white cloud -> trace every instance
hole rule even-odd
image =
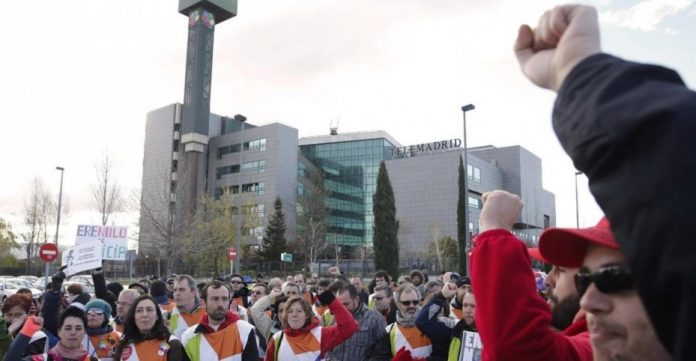
[[[627,9],[623,9],[612,11],[608,11],[600,13],[600,21],[607,24],[612,24],[621,27],[640,30],[646,32],[655,31],[659,31],[669,35],[676,35],[678,30],[667,27],[660,27],[660,24],[667,18],[675,15],[689,8],[694,2],[694,0],[648,0],[639,3]]]

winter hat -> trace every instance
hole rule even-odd
[[[150,294],[154,297],[162,296],[166,296],[166,291],[167,291],[165,283],[159,280],[158,280],[151,283],[150,292]]]
[[[129,289],[140,288],[143,292],[141,293],[145,294],[148,294],[149,292],[149,288],[140,283],[133,283],[128,286]],[[137,292],[137,289],[136,290]]]
[[[83,292],[74,298],[72,303],[78,303],[84,305],[85,305],[90,301],[91,297],[91,295],[90,294],[86,292]]]
[[[102,310],[107,320],[111,314],[111,306],[105,301],[101,299],[94,299],[90,301],[85,305],[85,310],[88,311],[91,309],[95,309]]]
[[[119,283],[110,283],[105,287],[117,297],[119,296],[121,291],[123,291],[124,287]]]

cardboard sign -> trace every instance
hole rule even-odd
[[[63,253],[62,264],[68,268],[64,271],[67,276],[81,272],[98,268],[102,266],[102,252],[103,244],[99,241],[95,241],[91,242],[84,242],[73,247]]]
[[[107,260],[126,260],[127,246],[127,226],[113,226],[91,225],[77,225],[76,244],[81,244],[84,242],[101,241],[104,246],[102,252],[102,259]]]
[[[479,334],[476,332],[464,331],[462,335],[460,355],[459,356],[459,360],[464,361],[480,361],[482,358],[482,352],[483,346]]]

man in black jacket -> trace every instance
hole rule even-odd
[[[578,169],[588,176],[592,193],[612,224],[612,228],[637,282],[638,291],[660,339],[670,353],[678,360],[696,360],[696,265],[696,243],[692,240],[696,232],[696,143],[693,139],[696,134],[696,94],[686,87],[676,72],[662,67],[629,62],[601,53],[596,11],[590,7],[569,5],[555,8],[542,16],[538,28],[534,30],[525,25],[520,28],[515,47],[517,58],[525,75],[537,85],[558,92],[553,115],[553,127],[562,145]]]

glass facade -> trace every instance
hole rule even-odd
[[[300,146],[300,153],[305,157],[315,166],[323,170],[325,174],[325,186],[329,192],[329,196],[326,201],[326,205],[329,210],[327,240],[331,243],[360,247],[372,245],[373,229],[372,197],[376,189],[376,182],[380,163],[384,160],[391,159],[392,144],[384,138],[306,145]]]

